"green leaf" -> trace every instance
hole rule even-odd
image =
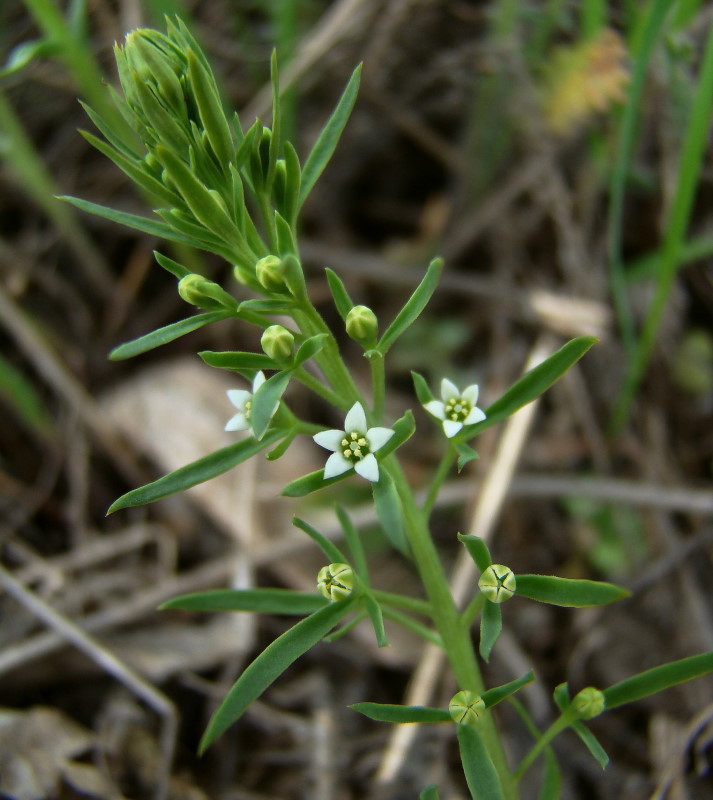
[[[307,522],[295,516],[292,521],[294,525],[306,533],[318,546],[322,551],[330,563],[344,563],[348,564],[349,562],[345,554],[332,542]]]
[[[245,310],[262,313],[275,314],[281,314],[288,313],[293,309],[295,304],[288,298],[280,299],[269,299],[256,298],[242,301],[238,307],[238,312]]]
[[[382,467],[378,483],[372,483],[372,488],[376,511],[383,531],[393,547],[403,554],[408,555],[410,551],[403,524],[403,507],[393,480]]]
[[[275,640],[250,664],[230,690],[212,717],[199,745],[199,750],[201,754],[244,713],[248,706],[262,694],[293,662],[319,642],[352,608],[353,600],[348,598],[321,609],[298,623]]]
[[[444,264],[443,259],[437,258],[432,260],[423,279],[419,285],[378,342],[376,348],[384,355],[396,340],[421,314],[437,287]]]
[[[0,354],[0,394],[22,420],[28,428],[43,436],[53,435],[54,431],[54,424],[36,387],[19,371]]]
[[[346,511],[342,507],[336,506],[336,513],[344,534],[351,553],[356,571],[360,578],[367,584],[369,583],[369,577],[368,564],[362,543],[359,533],[353,524]]]
[[[286,176],[285,195],[281,212],[289,224],[294,229],[296,225],[297,215],[299,210],[301,178],[301,169],[298,155],[293,145],[288,140],[284,144],[284,154],[286,170]]]
[[[566,607],[585,607],[603,605],[623,599],[631,594],[628,590],[610,583],[578,579],[567,579],[554,576],[536,575],[516,575],[517,586],[516,595],[549,604]]]
[[[457,469],[459,474],[468,463],[479,458],[478,453],[465,442],[457,441],[453,443],[458,454]]]
[[[602,769],[605,769],[609,762],[609,758],[606,752],[593,733],[580,721],[574,721],[571,726],[573,730],[579,737]]]
[[[187,275],[192,274],[191,270],[161,253],[157,251],[154,251],[154,256],[158,264],[164,269],[173,275],[179,280]]]
[[[461,759],[466,777],[466,781],[473,800],[505,800],[497,772],[477,729],[477,725],[458,725],[457,730]]]
[[[130,358],[166,344],[208,324],[230,318],[233,314],[229,311],[214,311],[209,313],[198,314],[160,328],[136,339],[122,344],[111,351],[109,355],[110,360],[116,361]]]
[[[160,606],[161,610],[177,609],[189,611],[215,612],[226,611],[240,611],[287,615],[303,615],[310,614],[328,605],[329,601],[320,595],[277,588],[258,588],[245,590],[229,589],[194,593],[173,598]]]
[[[436,784],[433,784],[423,789],[419,796],[419,800],[439,800],[438,788]]]
[[[584,355],[599,339],[585,336],[576,338],[570,341],[543,362],[526,373],[497,400],[485,410],[486,419],[473,425],[466,426],[457,436],[458,440],[468,439],[490,426],[512,415],[520,408],[536,399]]]
[[[262,384],[254,394],[252,402],[250,422],[255,438],[260,440],[264,437],[272,418],[284,392],[288,386],[291,376],[291,371],[283,371],[274,375]]]
[[[302,205],[333,154],[351,113],[357,97],[361,72],[361,64],[354,71],[335,109],[322,130],[303,167],[300,191],[300,206]]]
[[[367,593],[363,596],[363,601],[373,626],[378,647],[385,647],[389,645],[385,631],[382,611],[380,605],[371,594]]]
[[[459,533],[457,537],[465,546],[478,569],[481,573],[485,572],[492,563],[492,557],[485,541],[473,534],[463,535]]]
[[[507,683],[484,692],[481,696],[487,708],[490,708],[511,696],[525,686],[531,684],[535,679],[534,671],[530,670],[526,674],[519,678]]]
[[[233,157],[234,149],[230,127],[226,118],[215,81],[209,69],[206,68],[190,47],[186,53],[189,77],[202,123],[211,146],[223,171],[227,172]]]
[[[394,423],[391,427],[395,434],[377,451],[377,458],[381,461],[394,451],[409,439],[415,430],[415,420],[411,411],[407,410],[405,414]]]
[[[329,288],[333,298],[335,306],[340,316],[345,321],[354,304],[349,295],[343,283],[337,274],[328,267],[325,271]]]
[[[279,74],[277,56],[277,49],[274,48],[271,55],[271,67],[270,72],[272,92],[272,133],[270,141],[268,157],[269,163],[266,178],[266,186],[269,191],[273,184],[276,163],[281,150],[282,130],[282,118],[279,85]]]
[[[500,605],[486,600],[483,606],[480,625],[480,640],[479,651],[482,658],[488,663],[491,652],[502,630],[502,614]]]
[[[240,372],[245,371],[270,370],[274,370],[279,368],[276,362],[267,355],[237,351],[218,352],[212,351],[202,351],[198,354],[205,363],[213,367],[232,370]]]
[[[419,402],[422,406],[434,400],[434,396],[432,393],[428,384],[423,376],[417,372],[411,371],[412,378],[416,395]]]
[[[664,690],[681,683],[709,674],[713,671],[713,650],[706,653],[667,663],[653,668],[613,685],[607,689],[603,690],[607,710],[635,701]]]
[[[330,334],[317,334],[304,341],[298,349],[293,361],[292,368],[297,368],[320,352],[323,348]]]
[[[568,684],[565,682],[556,686],[553,694],[553,698],[560,712],[564,713],[570,704],[570,698]]]
[[[275,211],[275,228],[277,236],[277,243],[279,255],[284,256],[290,254],[294,255],[299,251],[290,225],[278,211]]]
[[[446,710],[422,706],[407,706],[391,704],[383,704],[368,702],[361,702],[348,706],[352,709],[375,721],[393,723],[447,723],[452,721],[450,713]]]
[[[108,510],[107,515],[124,508],[142,505],[156,501],[204,482],[231,469],[274,443],[285,434],[281,431],[272,431],[260,442],[251,437],[223,448],[181,468],[153,482],[124,494],[113,503]]]
[[[561,792],[561,773],[555,757],[551,747],[545,749],[544,758],[544,769],[538,800],[559,800]]]

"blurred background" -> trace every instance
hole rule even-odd
[[[451,730],[413,727],[408,741],[346,709],[353,701],[399,702],[416,688],[441,706],[456,690],[444,669],[424,675],[422,644],[399,630],[390,630],[391,647],[378,650],[366,626],[305,656],[200,760],[194,753],[208,716],[247,663],[291,623],[283,618],[156,612],[160,603],[178,594],[226,586],[282,586],[310,591],[323,559],[289,521],[296,511],[329,535],[338,535],[331,508],[336,498],[350,503],[373,559],[376,585],[418,592],[410,565],[385,545],[363,487],[351,480],[302,504],[277,498],[284,483],[324,463],[311,441],[297,441],[278,463],[258,459],[184,495],[104,517],[115,497],[236,440],[222,429],[233,412],[224,392],[245,382],[205,366],[195,354],[202,350],[259,350],[258,331],[223,321],[128,362],[109,362],[107,353],[118,344],[188,315],[172,277],[155,265],[153,249],[178,259],[173,246],[74,210],[54,195],[72,195],[145,216],[151,209],[118,169],[78,135],[94,128],[76,98],[100,108],[116,78],[111,46],[135,26],[163,26],[163,15],[180,13],[210,56],[228,106],[239,111],[244,127],[269,114],[269,57],[278,48],[289,130],[303,159],[357,63],[365,62],[360,96],[337,153],[303,210],[301,251],[313,299],[341,336],[324,278],[326,265],[339,273],[353,297],[390,322],[435,254],[447,260],[443,281],[426,313],[390,353],[387,418],[415,409],[418,433],[402,452],[413,485],[424,485],[441,454],[441,435],[415,401],[409,371],[481,386],[481,407],[495,400],[530,364],[578,334],[601,340],[514,428],[492,427],[475,442],[481,457],[448,482],[434,517],[434,534],[448,564],[459,557],[458,531],[488,536],[494,559],[516,570],[613,580],[633,590],[633,598],[608,608],[571,612],[516,600],[503,609],[507,631],[485,672],[492,686],[535,669],[541,681],[522,698],[540,725],[552,720],[555,684],[606,686],[658,663],[713,649],[713,487],[713,182],[708,130],[713,97],[712,7],[701,0],[540,0],[196,0],[3,0],[0,20],[0,796],[15,798],[172,798],[228,800],[413,800],[428,783],[438,783],[444,800],[467,797]],[[613,760],[603,773],[573,735],[557,740],[566,799],[713,798],[713,684],[704,679],[603,717],[590,724]],[[229,265],[208,254],[181,251],[179,259],[238,293]],[[529,741],[516,713],[505,707],[500,719],[513,760],[524,755]],[[288,400],[308,419],[334,428],[326,408],[293,388]],[[355,344],[343,337],[354,377],[366,386],[369,368]]]

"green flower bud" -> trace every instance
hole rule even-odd
[[[514,573],[508,567],[497,564],[491,564],[482,574],[478,582],[478,586],[486,599],[494,603],[501,603],[511,598],[515,592],[516,588],[516,579]]]
[[[178,282],[178,293],[184,301],[199,308],[208,310],[235,309],[238,302],[217,284],[197,274],[192,273],[185,276]]]
[[[272,325],[265,330],[261,338],[261,345],[266,355],[278,362],[289,360],[293,356],[295,339],[292,333],[281,325]]]
[[[572,705],[580,719],[590,719],[599,715],[605,710],[606,705],[606,701],[603,693],[594,687],[585,687],[573,698]]]
[[[376,342],[378,330],[378,324],[376,316],[371,309],[363,305],[357,305],[352,308],[347,315],[346,320],[346,330],[348,335],[354,340],[367,347],[373,346]]]
[[[342,563],[333,563],[322,568],[318,574],[317,585],[318,591],[326,598],[333,602],[347,598],[352,593],[354,581],[353,571],[349,565]]]
[[[285,291],[286,287],[284,277],[284,267],[283,260],[279,257],[275,255],[269,255],[260,259],[255,266],[257,280],[268,292]]]
[[[451,700],[449,704],[449,712],[452,718],[457,724],[468,725],[474,725],[486,708],[485,703],[481,696],[470,690],[464,690],[458,692]]]

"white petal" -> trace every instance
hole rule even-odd
[[[367,424],[364,410],[361,404],[357,402],[354,405],[347,414],[345,421],[345,431],[349,433],[354,432],[366,433],[367,429]]]
[[[366,435],[371,451],[374,452],[378,450],[391,439],[395,432],[391,429],[383,427],[376,427],[368,430]]]
[[[246,403],[252,398],[252,393],[246,390],[236,389],[227,390],[227,394],[230,401],[234,406],[242,412],[244,412]]]
[[[313,440],[319,445],[329,450],[334,451],[341,450],[341,441],[345,435],[345,431],[335,430],[325,430],[314,435]]]
[[[260,371],[256,373],[256,374],[253,380],[252,388],[253,394],[257,391],[262,384],[265,383],[266,379],[264,373]]]
[[[468,386],[463,392],[461,397],[470,403],[474,406],[477,405],[478,398],[479,394],[479,386],[475,384]]]
[[[434,400],[427,403],[423,406],[425,410],[434,416],[441,420],[445,419],[445,406],[443,402],[436,400]]]
[[[356,462],[354,466],[356,472],[370,482],[378,482],[379,478],[379,472],[378,463],[375,457],[372,453],[370,453],[360,461]]]
[[[352,465],[348,460],[344,458],[340,452],[334,452],[328,459],[325,465],[324,472],[324,479],[326,480],[338,476],[351,469]]]
[[[486,414],[480,409],[476,407],[473,407],[467,416],[464,421],[464,425],[471,425],[482,421],[486,418]]]
[[[460,391],[449,379],[444,378],[441,383],[441,392],[442,400],[446,402],[451,399],[460,397]]]
[[[225,426],[224,430],[229,431],[237,431],[246,430],[249,428],[249,424],[244,414],[242,413],[238,413],[231,418]]]
[[[463,423],[458,421],[448,420],[443,421],[443,427],[445,434],[447,438],[451,438],[457,434],[463,427]]]

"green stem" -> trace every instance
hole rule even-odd
[[[422,509],[426,520],[429,517],[438,494],[451,468],[456,452],[450,441],[448,441],[446,450],[434,474],[425,500]]]
[[[426,640],[440,648],[444,647],[441,637],[435,632],[407,615],[395,610],[387,607],[382,609],[383,615],[404,627],[410,630]]]
[[[340,408],[343,404],[342,397],[326,386],[317,378],[300,366],[295,372],[295,376],[301,383],[335,407]]]
[[[373,412],[374,420],[379,423],[382,422],[384,408],[385,386],[385,379],[384,358],[383,354],[374,352],[373,356],[369,358],[372,378],[373,404]]]
[[[540,737],[528,754],[524,757],[513,774],[516,781],[519,781],[535,761],[540,754],[545,748],[557,735],[570,726],[573,720],[568,714],[562,714]]]
[[[382,604],[400,607],[421,614],[430,618],[432,617],[432,608],[429,602],[421,599],[375,589],[371,588],[371,592],[376,600]]]

